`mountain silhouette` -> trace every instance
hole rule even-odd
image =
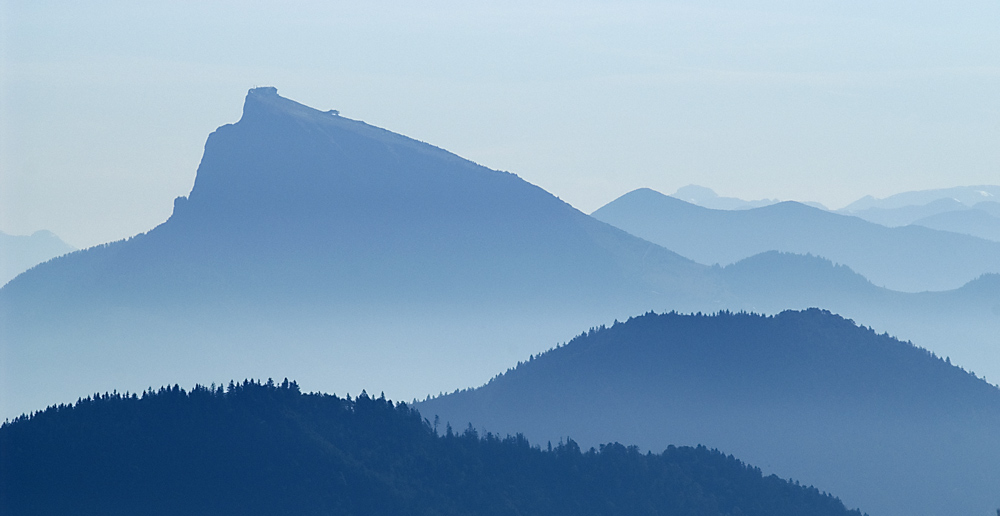
[[[901,294],[872,285],[849,270],[815,257],[767,253],[724,268],[703,265],[591,217],[510,173],[491,170],[427,144],[280,97],[274,88],[257,88],[247,94],[242,119],[210,134],[191,194],[177,199],[170,219],[145,234],[52,259],[11,280],[0,292],[0,415],[5,418],[77,397],[81,393],[176,383],[191,384],[250,377],[294,377],[311,389],[349,393],[377,385],[392,397],[404,398],[479,384],[518,359],[572,337],[580,329],[650,311],[712,312],[723,309],[775,312],[790,308],[824,307],[920,344],[990,376],[1000,376],[1000,350],[993,344],[1000,329],[1000,287],[987,276],[973,287],[928,294]]]
[[[813,309],[770,316],[726,312],[710,316],[649,313],[609,327],[594,328],[566,344],[524,361],[483,386],[424,401],[416,405],[425,416],[495,432],[520,431],[535,442],[569,436],[586,446],[613,438],[655,450],[667,445],[703,445],[728,450],[772,472],[826,488],[842,497],[846,504],[884,515],[988,514],[1000,503],[1000,433],[1000,389],[926,351],[822,310]]]
[[[55,257],[77,250],[49,231],[41,230],[28,235],[10,235],[0,231],[0,286],[5,284],[19,274],[37,265]]]
[[[898,193],[885,198],[876,198],[872,196],[866,196],[852,203],[840,210],[850,213],[858,212],[872,208],[878,208],[888,210],[912,206],[923,206],[944,199],[949,199],[967,206],[972,206],[980,202],[989,201],[996,202],[1000,197],[1000,185],[978,185],[976,186],[962,186],[949,188],[913,191]]]
[[[706,209],[648,189],[641,189],[626,194],[594,212],[594,217],[701,263],[727,265],[766,251],[776,251],[818,255],[848,266],[878,285],[899,291],[941,291],[957,288],[983,274],[1000,272],[1000,243],[916,226],[891,228],[792,202],[785,202],[758,208],[734,211]]]
[[[733,210],[755,208],[769,205],[780,202],[774,199],[765,199],[749,201],[737,198],[719,196],[712,189],[697,185],[689,185],[679,188],[672,196],[689,203],[708,208],[715,209]]]
[[[689,203],[711,209],[728,210],[740,210],[761,207],[779,203],[781,201],[774,199],[745,200],[739,198],[718,196],[712,189],[697,185],[688,185],[680,188],[671,196]],[[803,204],[825,210],[825,206],[817,202],[804,201]]]
[[[524,352],[534,351],[598,320],[623,317],[653,308],[707,309],[727,298],[717,272],[592,218],[512,174],[486,168],[425,143],[280,97],[273,87],[249,91],[241,119],[210,134],[191,194],[177,199],[170,219],[147,233],[52,260],[13,280],[0,291],[0,340],[5,360],[3,377],[7,416],[58,401],[47,390],[71,393],[181,381],[192,383],[236,376],[293,376],[329,390],[359,387],[377,381],[390,391],[413,393],[486,378]],[[465,366],[433,376],[420,372],[452,360]],[[324,384],[332,375],[350,384]],[[360,365],[380,363],[373,373]]]
[[[440,429],[408,406],[362,394],[356,398],[301,393],[297,384],[286,380],[279,385],[246,381],[226,387],[197,387],[188,393],[176,386],[144,391],[141,397],[108,393],[46,410],[2,425],[0,434],[0,513],[14,515],[112,514],[311,515],[643,515],[668,514],[774,516],[860,516],[860,511],[847,511],[839,500],[818,490],[771,476],[730,456],[704,448],[672,447],[654,455],[615,443],[584,451],[573,441],[534,448],[523,436],[478,435],[470,429],[457,434],[449,427]]]
[[[942,190],[904,193],[897,199],[890,197],[883,202],[865,198],[837,212],[847,214],[890,227],[916,225],[939,230],[969,235],[993,241],[1000,241],[1000,203],[996,199],[1000,198],[1000,187],[993,186],[961,187]],[[926,202],[923,204],[903,204],[907,202],[917,203]]]
[[[1000,203],[994,202],[981,202],[972,207],[944,212],[931,215],[915,220],[912,224],[939,230],[966,234],[989,240],[1000,242]]]
[[[95,296],[95,289],[146,300],[154,292],[158,302],[190,303],[192,299],[261,296],[301,300],[304,293],[325,299],[330,290],[350,304],[404,294],[412,302],[431,302],[459,295],[466,299],[491,301],[553,296],[594,297],[629,293],[658,284],[666,290],[703,270],[686,259],[598,223],[543,190],[507,173],[489,170],[433,146],[330,113],[321,112],[278,96],[274,88],[257,88],[248,93],[241,120],[211,133],[190,196],[178,198],[171,219],[149,233],[71,258],[67,262],[116,262],[115,268],[99,269],[87,279],[62,278],[57,288],[66,296]],[[40,289],[41,274],[11,286],[12,290]],[[663,265],[651,279],[637,266],[642,260]],[[68,270],[73,266],[61,262],[50,269]],[[128,282],[119,267],[128,265]],[[225,282],[217,274],[226,269]],[[669,269],[675,277],[661,275]]]
[[[855,211],[837,210],[838,213],[857,217],[871,222],[889,227],[894,227],[910,225],[919,220],[943,213],[969,209],[966,205],[950,197],[945,197],[922,205],[909,205],[892,208],[883,208],[875,206]]]
[[[954,362],[994,381],[1000,377],[1000,349],[995,345],[996,335],[1000,334],[1000,274],[988,274],[981,276],[957,289],[938,292],[904,293],[878,287],[846,266],[835,264],[826,258],[771,251],[762,253],[725,267],[720,270],[731,295],[740,300],[737,310],[774,314],[787,309],[801,309],[821,307],[902,339],[911,341],[942,356],[950,356]]]

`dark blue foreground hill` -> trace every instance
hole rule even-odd
[[[363,395],[354,400],[316,394],[305,395],[286,381],[282,385],[245,383],[224,389],[195,388],[190,394],[176,387],[136,396],[103,395],[24,417],[0,427],[0,513],[13,516],[81,514],[121,515],[253,515],[257,514],[420,515],[655,515],[861,516],[830,495],[762,473],[730,456],[702,448],[669,448],[661,454],[641,454],[637,448],[613,444],[583,453],[572,440],[547,451],[529,445],[523,437],[479,437],[472,429],[457,435],[448,427],[442,436],[411,407]]]
[[[497,432],[521,431],[533,441],[570,435],[586,447],[613,439],[656,450],[669,444],[706,446],[726,450],[768,471],[829,489],[850,505],[884,516],[994,513],[1000,502],[1000,389],[926,351],[825,311],[814,309],[768,317],[744,313],[724,313],[713,315],[648,314],[611,327],[592,330],[549,352],[536,356],[483,386],[419,403],[417,407],[426,416]]]

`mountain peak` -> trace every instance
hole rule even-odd
[[[469,162],[435,147],[358,121],[339,116],[336,110],[321,111],[281,96],[275,86],[249,89],[245,99],[242,116],[238,122],[220,127],[210,137],[189,198],[193,204],[215,203],[214,209],[226,204],[226,211],[259,211],[266,206],[297,211],[301,206],[337,203],[337,196],[355,198],[361,189],[375,190],[394,184],[399,180],[418,181],[432,175],[436,168],[432,166],[414,166],[411,157],[416,154],[472,166]]]
[[[243,115],[240,122],[251,121],[274,114],[295,115],[306,117],[322,116],[330,114],[315,109],[278,95],[277,87],[266,86],[253,88],[248,91],[243,108]]]
[[[261,87],[257,87],[251,88],[248,92],[248,97],[253,96],[277,96],[278,91],[276,87],[270,86],[265,86]]]
[[[698,204],[718,198],[718,194],[710,188],[698,185],[691,184],[680,188],[672,195],[675,197],[684,200],[693,204]]]
[[[677,190],[672,196],[690,203],[707,208],[719,210],[739,210],[760,207],[769,205],[779,202],[774,199],[746,200],[733,197],[725,197],[719,196],[713,189],[706,187],[692,184],[683,187]]]

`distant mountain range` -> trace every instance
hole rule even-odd
[[[42,230],[29,235],[10,235],[0,231],[0,286],[5,284],[19,274],[37,265],[55,257],[71,252],[77,249],[62,241],[58,236],[48,231]]]
[[[754,208],[767,206],[781,201],[774,199],[769,199],[753,200],[749,201],[737,198],[719,196],[712,189],[696,185],[688,185],[677,190],[672,196],[689,203],[712,209],[729,210],[737,210]]]
[[[1000,186],[990,185],[946,188],[945,189],[905,192],[882,199],[877,199],[867,196],[838,211],[891,227],[913,225],[965,234],[1000,242]]]
[[[724,210],[740,210],[763,207],[782,202],[777,199],[746,200],[738,198],[719,196],[716,192],[709,188],[697,185],[688,185],[679,189],[671,196],[689,203],[711,209]],[[826,210],[827,208],[818,202],[802,201],[801,203],[813,207]]]
[[[959,209],[933,214],[916,220],[911,224],[939,230],[967,234],[994,241],[1000,242],[1000,203],[994,202],[983,202],[966,209]]]
[[[647,314],[612,326],[592,329],[566,344],[523,362],[483,386],[417,403],[420,412],[462,428],[470,422],[478,428],[500,433],[519,431],[536,442],[571,437],[586,447],[614,438],[656,450],[668,444],[709,446],[727,450],[776,474],[831,489],[847,503],[884,516],[993,513],[1000,503],[1000,390],[927,351],[873,331],[825,311],[815,309],[766,317],[741,312],[712,315]]]
[[[376,385],[395,398],[478,384],[517,359],[567,339],[582,328],[649,311],[779,310],[820,306],[921,344],[991,377],[1000,376],[1000,351],[994,343],[1000,328],[1000,277],[988,276],[953,291],[907,295],[879,288],[847,269],[815,257],[766,253],[723,268],[703,265],[581,213],[549,193],[509,173],[491,170],[427,144],[283,98],[272,88],[258,88],[247,94],[242,119],[210,134],[191,194],[177,199],[171,219],[145,234],[53,259],[15,278],[0,290],[0,413],[7,418],[88,392],[250,377],[294,377],[310,388],[342,393]]]
[[[951,198],[941,198],[925,204],[917,205],[909,205],[893,208],[872,207],[855,211],[840,210],[839,213],[858,217],[868,221],[890,227],[896,227],[910,225],[922,219],[943,213],[966,210],[970,208]]]
[[[1000,273],[1000,243],[962,235],[915,226],[892,228],[792,202],[784,202],[758,208],[739,210],[714,210],[694,205],[649,189],[639,189],[622,196],[594,212],[594,217],[701,263],[727,265],[766,251],[776,251],[818,255],[848,266],[876,284],[893,290],[914,292],[955,289],[985,273]]]
[[[845,207],[834,212],[858,217],[871,222],[889,227],[914,225],[963,234],[1000,242],[1000,186],[990,185],[982,185],[941,189],[904,192],[882,199],[867,196]],[[749,201],[737,198],[719,196],[711,189],[695,185],[690,185],[677,190],[672,197],[706,208],[721,210],[741,210],[768,206],[782,202],[775,199]],[[820,203],[800,201],[801,204],[824,210],[830,211]]]
[[[971,207],[981,202],[1000,202],[1000,186],[992,185],[979,185],[977,186],[964,186],[941,189],[902,192],[882,199],[866,196],[844,207],[842,211],[854,213],[875,208],[885,210],[898,209],[913,206],[922,206],[945,199],[954,201],[962,205]]]
[[[296,383],[285,380],[282,384],[246,382],[219,389],[199,387],[188,393],[176,387],[144,392],[141,398],[111,393],[53,408],[0,426],[0,514],[21,516],[82,514],[201,515],[445,515],[634,516],[666,514],[712,516],[861,516],[860,511],[847,511],[839,500],[818,490],[771,476],[730,456],[703,448],[671,447],[655,455],[641,453],[639,449],[611,443],[586,451],[570,440],[542,449],[519,436],[479,435],[430,422],[409,407],[363,394],[354,399],[318,394],[301,394]]]

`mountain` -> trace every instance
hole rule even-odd
[[[996,335],[1000,334],[1000,274],[983,275],[958,289],[940,292],[902,293],[876,286],[846,266],[834,264],[827,259],[772,251],[751,257],[721,269],[720,273],[729,287],[731,295],[741,300],[737,309],[772,314],[788,309],[801,309],[821,307],[902,339],[911,341],[942,356],[950,356],[954,362],[993,380],[1000,378],[1000,348],[996,344]]]
[[[963,234],[994,241],[1000,241],[1000,203],[996,200],[1000,194],[1000,187],[991,186],[963,187],[951,189],[908,193],[921,195],[904,195],[895,202],[885,202],[886,207],[872,199],[859,201],[837,212],[858,217],[868,221],[891,227],[910,225],[916,225],[939,230]],[[920,202],[933,198],[932,201],[921,204],[898,205],[904,202]],[[957,196],[936,197],[949,194]]]
[[[10,235],[0,231],[0,286],[8,282],[19,274],[37,265],[55,257],[77,250],[63,241],[56,235],[48,231],[41,230],[29,235]]]
[[[728,299],[721,280],[713,270],[596,220],[512,174],[489,169],[422,142],[280,97],[274,88],[255,88],[247,94],[241,119],[210,134],[191,194],[177,199],[170,219],[147,233],[51,260],[0,288],[0,348],[3,415],[10,416],[63,400],[67,394],[124,387],[134,390],[169,381],[206,382],[231,377],[292,376],[323,390],[357,390],[373,382],[398,395],[435,391],[455,384],[476,384],[519,356],[571,335],[577,328],[654,308],[709,309]],[[442,363],[461,364],[452,371],[436,371]]]
[[[940,189],[913,191],[903,192],[881,199],[870,196],[866,196],[844,207],[841,211],[853,213],[872,208],[893,209],[911,206],[923,206],[942,199],[950,199],[967,206],[972,206],[980,202],[987,201],[996,202],[1000,197],[1000,186],[994,185],[978,185],[976,186],[964,186]]]
[[[1000,286],[990,275],[951,292],[902,295],[873,285],[848,270],[814,257],[767,253],[724,268],[705,266],[581,213],[549,193],[509,173],[491,170],[424,143],[280,97],[272,87],[250,90],[241,120],[211,133],[191,193],[177,200],[169,220],[145,234],[52,259],[15,278],[0,290],[0,418],[71,400],[79,393],[142,388],[174,382],[191,384],[251,377],[294,377],[310,389],[352,393],[373,385],[402,400],[481,383],[512,362],[572,337],[580,329],[650,311],[714,312],[721,309],[771,311],[821,306],[917,343],[992,377],[1000,377]]]
[[[913,224],[939,230],[956,232],[970,235],[989,240],[1000,242],[1000,203],[994,202],[982,202],[970,208],[939,213],[915,220]]]
[[[1000,202],[992,201],[983,201],[972,206],[972,209],[979,210],[987,213],[994,217],[1000,218]]]
[[[416,405],[423,415],[463,426],[470,422],[477,428],[499,433],[519,431],[536,442],[571,437],[585,447],[613,437],[651,450],[668,445],[702,445],[725,449],[780,476],[790,477],[837,492],[848,506],[860,506],[877,515],[991,514],[1000,504],[1000,389],[928,352],[822,310],[813,309],[770,316],[725,312],[714,315],[647,314],[609,327],[594,328],[567,343],[519,364],[481,387],[430,399]]]
[[[688,185],[677,190],[672,196],[686,202],[711,209],[732,210],[742,210],[772,205],[781,202],[777,199],[744,200],[739,198],[718,196],[712,189],[697,185]],[[827,209],[822,204],[814,202],[804,202],[802,203],[820,209]]]
[[[712,209],[732,210],[747,209],[765,206],[777,203],[778,201],[774,199],[765,199],[749,201],[737,198],[719,196],[716,192],[709,188],[696,185],[688,185],[677,190],[672,196],[689,203]]]
[[[594,217],[701,263],[726,265],[766,251],[777,251],[818,255],[848,266],[876,284],[898,291],[937,291],[957,288],[983,274],[1000,272],[1000,243],[916,226],[891,228],[792,202],[784,202],[764,207],[744,210],[713,210],[693,205],[648,189],[641,189],[626,194],[594,212]]]
[[[544,451],[521,437],[478,436],[471,430],[456,435],[449,426],[443,435],[410,407],[363,394],[355,399],[316,394],[301,394],[294,381],[281,384],[246,382],[219,389],[199,387],[188,393],[176,387],[144,392],[142,397],[107,394],[59,406],[2,425],[0,434],[0,513],[15,515],[111,514],[177,515],[335,514],[342,515],[655,515],[660,514],[790,516],[861,516],[828,494],[771,476],[721,453],[703,448],[670,447],[655,455],[642,454],[634,447],[610,444],[584,452],[571,440]]]
[[[944,213],[967,210],[968,207],[955,199],[948,197],[935,200],[926,204],[918,205],[909,205],[891,208],[872,207],[855,211],[838,210],[838,213],[853,216],[878,224],[889,227],[894,227],[910,225],[921,219]]]
[[[98,270],[101,277],[90,283],[68,277],[58,288],[70,295],[94,296],[94,290],[121,292],[140,299],[152,293],[171,302],[190,303],[193,294],[224,299],[249,295],[301,300],[304,289],[321,298],[332,289],[353,304],[403,294],[420,303],[450,300],[457,292],[475,302],[569,295],[586,297],[626,294],[655,285],[668,289],[702,270],[686,259],[598,223],[543,190],[507,173],[490,170],[432,146],[330,113],[320,112],[279,96],[274,88],[257,88],[248,93],[241,120],[210,134],[191,194],[177,199],[170,220],[145,235],[67,260],[71,262],[129,262],[135,282],[123,283],[118,271]],[[664,264],[674,277],[643,278],[643,270],[630,266],[645,257]],[[10,287],[14,291],[35,289],[40,273]],[[221,282],[217,275],[221,268],[243,276],[236,282]],[[61,263],[49,269],[69,270],[70,265]]]

